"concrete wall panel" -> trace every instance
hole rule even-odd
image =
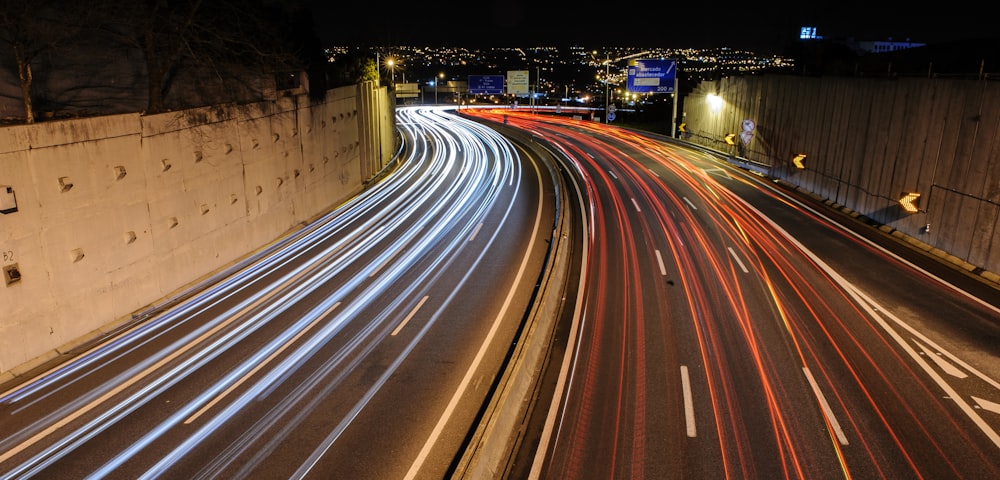
[[[132,114],[48,122],[0,129],[0,185],[11,185],[17,196],[17,211],[0,215],[0,267],[18,266],[22,280],[0,286],[0,377],[15,375],[65,351],[80,342],[132,320],[132,315],[153,308],[202,279],[346,201],[364,188],[363,169],[388,163],[394,152],[377,149],[363,153],[358,140],[364,135],[373,139],[395,129],[394,112],[363,112],[367,105],[382,108],[391,105],[386,89],[367,85],[363,88],[347,87],[328,92],[325,101],[311,102],[303,96],[245,105],[216,106],[147,116]],[[381,118],[386,124],[360,122],[362,118]]]
[[[685,100],[684,120],[691,134],[687,140],[725,152],[729,151],[722,140],[742,118],[757,118],[755,144],[745,152],[747,161],[769,166],[771,175],[872,218],[989,272],[1000,272],[1000,233],[997,228],[1000,193],[1000,88],[995,82],[954,79],[883,79],[769,76],[763,77],[732,77],[700,84]],[[919,213],[904,213],[898,204],[901,192],[920,192]],[[722,110],[713,113],[704,102],[709,93],[719,94],[726,102]],[[794,171],[789,164],[794,153],[807,153],[806,171]]]

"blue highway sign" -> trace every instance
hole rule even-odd
[[[645,60],[635,60],[633,65],[628,66],[627,86],[628,92],[641,93],[673,93],[676,76],[676,60],[662,59],[647,59]]]
[[[468,83],[470,94],[504,94],[504,75],[470,75]]]

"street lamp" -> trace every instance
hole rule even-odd
[[[722,98],[715,94],[708,94],[706,97],[706,102],[709,107],[709,111],[714,114],[720,112],[725,102]]]
[[[395,82],[394,73],[395,73],[394,68],[395,63],[394,59],[390,58],[388,58],[386,62],[386,65],[389,69],[391,73],[391,82],[394,86]]]

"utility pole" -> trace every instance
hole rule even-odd
[[[605,86],[604,123],[610,123],[608,119],[609,114],[610,100],[609,96],[610,66],[611,61],[610,58],[610,53],[606,53],[606,59],[604,63],[606,68],[605,76],[604,80]],[[596,62],[598,53],[595,49],[591,54],[591,58]]]
[[[605,63],[606,67],[605,86],[605,110],[604,108],[605,116],[605,123],[610,123],[609,116],[610,113],[609,110],[610,103],[609,98],[609,82],[610,62],[610,58],[608,54]]]
[[[677,121],[678,99],[679,94],[678,89],[679,84],[678,79],[679,75],[675,75],[673,89],[673,102],[672,119],[672,123],[671,130],[673,138],[677,138]]]

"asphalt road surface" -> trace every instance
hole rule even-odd
[[[901,246],[899,241],[708,153],[654,137],[598,123],[544,115],[470,109],[471,116],[524,131],[561,154],[585,193],[588,244],[580,306],[565,338],[565,355],[552,365],[550,408],[537,408],[536,429],[510,473],[512,478],[606,479],[677,478],[1000,478],[1000,292]]]
[[[442,478],[459,455],[520,327],[545,260],[553,225],[553,183],[547,166],[532,161],[494,131],[440,109],[403,109],[397,114],[404,145],[396,171],[354,199],[296,233],[201,284],[182,299],[150,312],[149,317],[31,380],[0,392],[0,477],[52,479],[113,478],[349,478],[353,479]]]

